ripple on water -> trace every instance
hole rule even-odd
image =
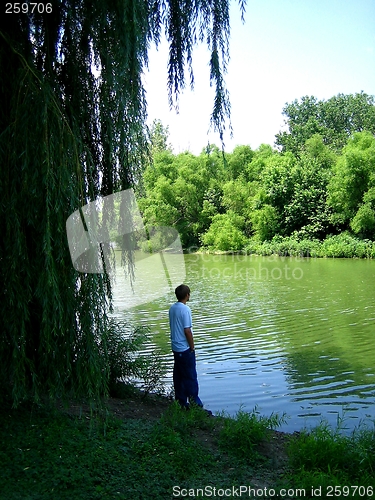
[[[375,328],[375,305],[371,298],[375,292],[375,262],[317,259],[283,260],[291,266],[296,266],[304,271],[300,280],[271,279],[271,270],[280,265],[277,261],[236,259],[237,264],[257,269],[258,264],[269,268],[268,280],[265,270],[262,277],[247,282],[241,278],[225,281],[225,287],[220,279],[220,269],[230,265],[230,259],[204,257],[205,275],[209,276],[210,268],[215,269],[211,279],[201,278],[196,270],[200,264],[199,257],[194,255],[195,273],[189,276],[189,256],[186,256],[187,282],[191,282],[193,291],[190,304],[193,314],[197,353],[197,364],[202,398],[206,406],[215,411],[225,410],[234,415],[241,405],[250,412],[257,404],[263,414],[287,412],[291,417],[282,430],[297,430],[306,425],[319,423],[319,418],[326,418],[334,425],[344,412],[350,416],[348,426],[352,427],[373,413],[375,398],[374,348],[373,335]],[[158,332],[152,340],[162,350],[168,369],[166,380],[171,385],[172,361],[169,344],[168,307],[175,300],[172,293],[167,297],[162,297],[131,311],[121,312],[121,299],[117,301],[116,318],[127,317],[134,323],[148,324],[153,332]]]

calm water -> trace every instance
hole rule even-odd
[[[346,427],[351,430],[364,420],[370,423],[375,417],[375,262],[363,260],[286,258],[274,257],[196,255],[185,255],[186,281],[192,291],[189,305],[192,310],[201,398],[207,408],[215,412],[224,410],[233,416],[241,407],[250,412],[256,405],[261,414],[267,415],[286,412],[290,418],[281,430],[292,431],[317,425],[323,417],[335,427],[338,417],[344,417]],[[130,309],[124,307],[123,281],[119,276],[115,289],[115,314],[137,324],[147,324],[153,333],[150,348],[156,346],[161,349],[168,365],[167,384],[171,383],[172,358],[170,352],[168,321],[168,308],[176,300],[172,291],[150,302]]]

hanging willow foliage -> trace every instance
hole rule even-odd
[[[21,13],[0,15],[0,88],[1,104],[0,127],[0,244],[1,302],[0,371],[3,389],[10,391],[15,404],[27,397],[79,395],[94,397],[106,394],[109,374],[103,355],[102,334],[107,329],[111,295],[104,275],[79,273],[72,267],[65,230],[66,220],[71,213],[92,200],[134,186],[141,175],[148,148],[146,129],[146,102],[142,79],[151,43],[159,43],[164,32],[169,44],[168,90],[171,104],[176,104],[179,93],[185,86],[185,66],[190,70],[190,84],[194,79],[192,68],[192,49],[197,42],[205,42],[210,49],[211,84],[217,88],[211,121],[222,138],[230,107],[223,79],[228,59],[229,11],[228,0],[52,0],[52,12],[35,12]]]

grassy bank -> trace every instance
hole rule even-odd
[[[173,498],[238,498],[240,487],[253,488],[258,496],[249,496],[249,490],[241,490],[244,498],[273,498],[272,493],[285,492],[282,498],[301,498],[304,487],[304,498],[311,498],[311,488],[358,485],[363,489],[350,492],[349,498],[371,498],[371,489],[374,485],[375,453],[375,436],[373,431],[364,430],[347,437],[323,425],[312,432],[288,435],[274,431],[283,418],[276,416],[264,419],[255,410],[251,413],[239,412],[236,418],[229,418],[224,415],[209,417],[200,408],[185,412],[164,398],[134,396],[125,400],[111,400],[107,410],[98,412],[77,405],[66,409],[25,407],[14,410],[4,405],[1,411],[0,498],[5,500],[48,499],[142,499],[163,500]]]
[[[304,239],[296,239],[292,237],[276,237],[269,241],[262,242],[250,241],[243,252],[249,254],[268,255],[276,254],[282,256],[322,257],[335,258],[367,258],[371,259],[375,258],[375,242],[369,240],[359,239],[347,233],[342,234],[329,237],[322,241],[318,240]]]
[[[281,256],[327,258],[360,258],[375,259],[375,242],[370,240],[357,238],[346,232],[337,235],[331,236],[322,241],[317,239],[305,239],[290,237],[275,236],[272,240],[263,242],[250,238],[245,246],[242,250],[228,250],[224,251],[210,247],[204,248],[200,250],[216,253],[238,253],[246,255],[253,254],[263,256],[277,255]]]

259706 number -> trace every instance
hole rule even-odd
[[[6,3],[5,8],[5,13],[8,14],[13,14],[11,13],[17,14],[21,13],[25,14],[30,13],[37,13],[41,14],[46,13],[52,13],[52,3],[47,3],[45,4],[40,2],[36,3],[31,2],[29,3],[23,2],[25,3]]]
[[[374,493],[374,488],[371,486],[366,487],[364,486],[327,486],[326,497],[348,497],[357,495],[364,498],[371,498]]]

